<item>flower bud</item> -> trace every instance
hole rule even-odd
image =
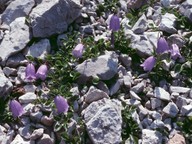
[[[168,53],[169,49],[170,51],[169,46],[166,40],[164,39],[166,38],[161,37],[158,39],[156,52],[157,54],[161,54],[167,51]]]
[[[47,75],[47,71],[48,71],[47,65],[43,64],[44,65],[41,65],[38,69],[36,73],[36,77],[42,80],[45,80]]]
[[[23,108],[19,102],[15,100],[11,100],[9,104],[10,111],[11,111],[14,118],[20,117],[24,112]]]
[[[118,31],[120,28],[120,21],[118,16],[117,15],[113,15],[110,20],[109,27],[110,30],[114,31]]]
[[[35,68],[33,64],[31,63],[29,63],[26,68],[25,72],[25,76],[26,80],[31,81],[32,81],[36,79],[35,72]]]
[[[64,112],[65,114],[68,110],[69,106],[66,99],[61,96],[57,96],[54,98],[54,102],[56,106],[58,114],[63,113]]]
[[[171,49],[172,47],[171,52],[171,58],[175,60],[178,58],[181,58],[182,57],[180,53],[179,48],[177,45],[178,44],[172,44],[172,45]]]
[[[139,66],[142,66],[144,70],[145,71],[151,71],[155,65],[156,61],[156,58],[153,56],[151,56],[147,58],[144,62],[144,63]]]
[[[73,49],[72,54],[73,56],[77,58],[81,58],[83,53],[84,47],[84,45],[83,44],[79,44]]]

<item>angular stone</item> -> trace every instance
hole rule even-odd
[[[141,100],[141,99],[135,92],[130,90],[130,95],[132,99]]]
[[[170,116],[170,117],[174,117],[178,114],[179,110],[175,103],[173,102],[169,102],[167,106],[164,107],[163,112]]]
[[[16,19],[16,18],[21,17],[25,17],[29,14],[31,10],[35,5],[35,1],[33,0],[25,0],[27,1],[19,0],[15,0],[11,2],[3,13],[1,17],[3,24],[7,24],[8,25]]]
[[[109,98],[109,96],[104,92],[100,90],[95,88],[96,87],[91,86],[88,92],[84,95],[85,100],[86,104],[87,102],[88,104],[94,102],[92,101],[96,101],[104,98]]]
[[[35,140],[39,138],[43,135],[44,131],[44,129],[42,128],[40,128],[35,130],[34,129],[33,133],[32,133],[30,138],[32,139],[30,140]]]
[[[107,86],[104,82],[100,81],[99,82],[97,85],[97,89],[98,88],[104,92],[108,95],[109,95],[109,90]]]
[[[93,143],[112,143],[116,144],[117,143],[121,143],[122,139],[121,136],[121,132],[122,126],[121,128],[122,123],[121,110],[121,102],[117,100],[114,99],[112,100],[104,98],[104,99],[94,102],[93,102],[81,113],[84,114],[84,118],[87,129],[89,136]]]
[[[173,93],[173,92],[180,93],[189,93],[190,92],[190,88],[177,86],[170,86],[170,92]]]
[[[20,127],[18,131],[21,136],[26,139],[30,139],[31,133],[31,129],[30,131],[31,125],[29,124],[23,127]]]
[[[42,59],[44,60],[47,54],[49,54],[51,50],[51,45],[48,39],[43,39],[38,42],[34,44],[26,49],[24,55],[29,56],[33,56],[31,57]]]
[[[20,18],[16,18],[10,25],[11,31],[5,35],[0,45],[0,57],[2,62],[0,63],[3,65],[5,65],[5,63],[9,56],[10,56],[25,48],[25,47],[30,40],[30,33],[29,28],[26,24],[25,21],[25,17],[18,17]]]
[[[185,97],[179,96],[177,99],[176,104],[179,109],[183,108],[181,107],[187,105],[187,99]]]
[[[191,0],[187,0],[181,4],[179,9],[181,13],[185,16],[189,18],[190,21],[192,21],[192,1]]]
[[[141,123],[144,129],[145,128],[149,128],[153,120],[150,118],[147,117],[144,119],[143,120]]]
[[[144,119],[145,116],[148,115],[149,112],[148,109],[145,108],[141,105],[139,105],[138,108],[139,112],[139,116],[140,120]]]
[[[3,73],[0,73],[0,97],[5,97],[10,94],[11,90],[12,92],[13,85],[8,78],[5,77]],[[0,69],[1,71],[1,67]]]
[[[179,134],[175,134],[174,137],[171,138],[168,142],[168,144],[186,144],[184,136],[183,136]]]
[[[137,106],[141,104],[141,102],[135,99],[126,99],[125,101],[127,105],[133,106]]]
[[[4,66],[3,71],[6,76],[8,76],[13,75],[11,76],[15,75],[14,76],[17,74],[17,70],[13,68],[5,67]]]
[[[141,82],[131,88],[131,90],[135,92],[137,94],[143,91],[145,86],[144,82]]]
[[[155,109],[161,106],[161,100],[156,98],[151,98],[151,108],[154,109]]]
[[[29,92],[27,93],[26,93],[23,95],[19,97],[19,101],[22,103],[30,103],[37,99],[37,95],[35,93]]]
[[[24,57],[21,53],[18,53],[9,57],[6,63],[6,66],[14,68],[18,67],[18,65],[24,65],[22,64],[27,63],[27,59],[26,61]]]
[[[130,67],[132,62],[132,58],[130,57],[126,54],[121,54],[119,57],[120,60],[126,68]]]
[[[154,94],[155,97],[160,99],[163,100],[170,101],[171,99],[170,94],[162,88],[160,87],[155,87]]]
[[[81,7],[80,6],[80,1],[78,0],[64,0],[66,1],[60,0],[45,0],[47,1],[43,1],[34,8],[33,9],[29,16],[31,23],[33,34],[34,37],[48,37],[54,34],[59,34],[65,32],[63,31],[67,31],[68,25],[74,21],[80,14]]]
[[[150,126],[151,128],[152,129],[162,128],[161,129],[164,127],[164,124],[161,120],[157,119],[159,120],[154,120]]]
[[[113,94],[117,93],[120,88],[121,84],[122,83],[120,79],[116,81],[112,86],[109,91],[110,91],[110,96],[115,95]]]
[[[162,134],[160,132],[146,129],[143,129],[142,132],[142,144],[161,144],[162,142]]]
[[[128,75],[124,75],[126,76],[123,76],[124,84],[127,88],[131,88],[131,86],[133,82],[132,77]]]
[[[142,34],[147,28],[147,19],[145,15],[146,14],[143,14],[134,25],[132,29],[133,32],[137,34]]]
[[[108,55],[102,55],[95,59],[89,59],[85,61],[81,64],[77,65],[76,69],[81,75],[87,77],[85,78],[94,77],[98,77],[102,80],[108,80],[112,78],[117,72],[118,66],[118,59],[113,57],[114,56],[110,55],[106,54]]]
[[[54,140],[47,134],[43,134],[43,135],[37,142],[37,144],[54,144]]]
[[[177,18],[174,14],[166,13],[166,14],[162,16],[162,18],[161,22],[159,26],[159,29],[168,33],[176,33],[177,31],[175,27],[175,23]]]
[[[182,106],[181,110],[181,114],[184,116],[187,115],[192,112],[192,105],[184,105],[186,106]]]
[[[29,140],[27,141],[22,138],[19,134],[17,134],[13,141],[12,140],[11,144],[35,144],[35,141]]]
[[[53,117],[43,116],[41,118],[41,123],[47,126],[52,126],[54,121]]]

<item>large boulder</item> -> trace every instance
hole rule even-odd
[[[58,34],[62,33],[67,30],[69,24],[73,22],[80,14],[81,8],[80,4],[80,0],[46,0],[44,1],[43,1],[35,7],[32,11],[29,16],[34,37],[48,37],[54,34]]]
[[[118,144],[122,142],[121,134],[122,126],[121,107],[121,102],[118,100],[112,99],[114,100],[112,100],[104,98],[103,99],[93,102],[83,111],[85,122],[89,136],[93,143],[94,144],[105,144],[103,143],[112,144]]]
[[[4,65],[9,56],[10,56],[24,49],[29,41],[30,41],[30,35],[29,28],[25,23],[25,17],[18,17],[20,18],[16,18],[10,25],[11,30],[10,32],[5,34],[3,39],[0,45],[0,54],[1,64]]]

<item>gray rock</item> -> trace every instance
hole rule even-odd
[[[30,140],[35,140],[39,138],[43,135],[44,131],[44,129],[42,128],[40,128],[35,130],[34,129],[33,133],[32,133],[30,138],[32,139]]]
[[[179,10],[184,16],[188,17],[191,22],[192,20],[192,4],[191,0],[187,0],[181,4]]]
[[[141,123],[144,129],[145,128],[149,128],[151,124],[153,121],[151,118],[145,117],[147,118],[143,119],[143,121]]]
[[[46,55],[50,53],[51,49],[51,47],[50,43],[48,39],[43,39],[38,42],[29,47],[25,50],[24,55],[29,56],[33,56],[31,57],[42,59],[44,60]]]
[[[190,92],[190,88],[177,86],[170,86],[170,92],[173,93],[173,92],[180,93],[189,93]]]
[[[30,115],[30,119],[34,122],[40,122],[43,115],[44,114],[40,111],[36,111],[38,112],[31,112]]]
[[[23,66],[19,66],[17,70],[17,76],[18,80],[20,80],[22,82],[27,81],[25,78],[25,73],[26,67]]]
[[[9,57],[6,63],[6,66],[14,68],[19,67],[17,66],[22,65],[28,61],[26,60],[25,60],[24,56],[20,53],[13,55]]]
[[[170,117],[174,117],[178,114],[179,110],[177,106],[174,102],[169,102],[167,106],[164,107],[163,112],[170,116]]]
[[[71,87],[70,92],[71,92],[73,96],[79,96],[80,93],[79,92],[78,86],[76,86],[72,88]]]
[[[17,74],[17,70],[13,68],[5,67],[4,66],[3,71],[6,76],[11,76],[9,75],[15,76]]]
[[[163,100],[170,101],[171,99],[170,94],[162,88],[160,87],[155,87],[154,94],[155,97],[160,99]]]
[[[171,124],[172,126],[171,119],[172,118],[166,118],[164,121],[164,125],[170,132],[172,128]]]
[[[150,32],[146,31],[148,32],[144,32],[144,34],[148,39],[149,41],[153,46],[154,47],[156,48],[157,47],[157,43],[159,35],[163,33],[160,31]]]
[[[24,140],[18,133],[14,139],[10,144],[35,144],[35,141],[27,140],[29,141]]]
[[[140,120],[143,120],[145,116],[147,116],[149,112],[148,109],[145,108],[141,105],[139,105],[138,108],[139,112],[139,116]]]
[[[161,22],[159,26],[159,29],[168,33],[172,33],[170,34],[174,33],[177,33],[177,31],[175,27],[175,23],[177,18],[174,14],[166,13],[166,14],[162,16],[162,18]]]
[[[0,72],[0,97],[5,97],[10,94],[11,90],[12,92],[13,85],[8,78],[5,77],[3,73]],[[0,69],[1,71],[1,67]]]
[[[43,134],[43,136],[38,140],[37,144],[54,144],[54,140],[47,134]]]
[[[29,138],[30,140],[31,133],[32,133],[30,129],[31,127],[31,125],[29,124],[23,127],[20,127],[18,131],[20,135],[24,138],[28,140]]]
[[[42,116],[41,119],[41,123],[47,126],[52,126],[52,125],[54,121],[53,117]]]
[[[139,116],[136,111],[135,111],[131,113],[131,116],[133,119],[138,125],[140,129],[144,129],[143,128],[141,124],[141,120],[140,122]]]
[[[118,61],[116,57],[115,59],[112,55],[106,54],[108,55],[102,55],[100,56],[96,59],[89,59],[85,61],[81,64],[77,65],[76,69],[81,75],[86,77],[87,78],[91,77],[91,76],[96,78],[98,77],[102,80],[108,80],[112,78],[117,72],[118,66]]]
[[[45,0],[47,1],[43,1],[34,8],[33,9],[29,16],[31,23],[33,34],[34,37],[48,37],[54,34],[59,34],[65,32],[63,31],[67,31],[68,25],[74,21],[80,14],[80,10],[81,10],[79,3],[79,0],[65,0],[67,1],[59,0]]]
[[[27,1],[19,0],[13,0],[15,1],[11,2],[3,13],[1,17],[3,24],[7,24],[8,25],[16,19],[16,18],[21,17],[25,17],[29,14],[31,10],[35,5],[35,4],[34,0],[25,0]]]
[[[104,92],[108,95],[109,95],[109,90],[107,86],[104,82],[100,81],[99,82],[97,85],[97,89],[98,88]]]
[[[143,82],[139,83],[131,88],[131,90],[135,92],[137,94],[143,91],[145,86],[145,83],[142,81]]]
[[[35,85],[31,84],[28,84],[23,87],[26,93],[30,92],[35,93],[35,92],[37,88]]]
[[[147,28],[147,19],[144,13],[138,20],[133,27],[132,30],[135,34],[142,34]]]
[[[110,96],[115,95],[113,94],[117,93],[120,88],[120,87],[122,84],[121,79],[118,79],[112,86],[109,91],[110,91]]]
[[[81,26],[80,29],[81,32],[88,34],[94,34],[94,27],[91,25],[84,25],[86,26]]]
[[[64,46],[63,43],[64,40],[68,40],[68,36],[66,34],[62,34],[58,36],[57,39],[57,45],[61,47],[62,46]]]
[[[126,102],[127,105],[133,106],[137,106],[141,104],[141,102],[135,99],[127,99],[123,101]]]
[[[126,68],[129,68],[130,67],[132,62],[132,58],[130,57],[126,54],[121,54],[119,57],[120,60]]]
[[[170,7],[171,0],[161,0],[161,5],[162,3],[163,7],[167,8]]]
[[[158,128],[162,129],[164,127],[164,123],[160,120],[154,120],[150,126],[152,130],[153,129],[154,130]]]
[[[161,65],[164,70],[169,71],[172,66],[174,66],[175,63],[174,60],[171,60],[169,61],[165,59],[161,61]]]
[[[156,119],[161,120],[162,120],[162,115],[158,112],[156,111],[152,111],[151,115],[153,119],[158,120]]]
[[[185,97],[179,96],[176,101],[176,104],[179,109],[180,109],[185,105],[187,105],[187,99]]]
[[[24,104],[29,103],[30,103],[36,100],[37,99],[37,95],[35,93],[29,92],[27,93],[26,93],[23,95],[19,97],[19,101],[22,103],[26,103]]]
[[[134,91],[130,90],[130,95],[132,99],[141,100],[141,99]]]
[[[84,116],[85,123],[87,127],[87,131],[92,142],[96,144],[97,143],[110,143],[117,144],[121,143],[122,139],[121,136],[121,132],[122,126],[121,128],[122,123],[121,110],[121,102],[117,100],[114,99],[112,100],[104,98],[104,99],[92,103],[81,113],[85,115]]]
[[[128,75],[124,75],[126,76],[123,76],[124,85],[128,88],[131,88],[133,81],[132,76]]]
[[[173,44],[177,44],[179,48],[180,47],[183,47],[185,43],[185,41],[183,37],[178,34],[172,34],[172,35],[168,37],[168,42]]]
[[[25,17],[18,17],[20,18],[16,18],[10,25],[11,31],[9,33],[5,34],[3,39],[0,45],[0,57],[2,61],[2,65],[5,65],[5,63],[9,56],[10,56],[20,51],[25,48],[25,47],[30,40],[30,35],[29,28],[25,23]]]
[[[104,92],[98,89],[97,89],[93,86],[91,86],[88,92],[84,95],[85,100],[86,104],[87,102],[88,104],[94,102],[92,101],[96,101],[104,98],[109,98],[109,96]]]
[[[151,107],[153,110],[160,107],[161,105],[161,100],[156,98],[151,98]]]
[[[143,129],[142,132],[142,144],[158,144],[162,143],[162,134],[160,132],[146,129]]]
[[[184,116],[187,115],[192,112],[192,105],[186,105],[182,106],[181,110],[181,114]]]

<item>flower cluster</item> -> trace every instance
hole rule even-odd
[[[46,64],[41,65],[38,69],[36,73],[35,71],[35,68],[33,64],[34,63],[29,63],[26,68],[25,72],[25,76],[26,80],[30,81],[30,82],[35,80],[38,79],[45,80],[46,78],[48,69]]]
[[[161,37],[158,39],[156,52],[157,56],[164,53],[169,53],[171,54],[171,58],[174,60],[178,59],[176,58],[181,58],[181,53],[180,55],[179,46],[178,48],[177,44],[172,44],[170,48],[167,42],[164,37]],[[156,58],[153,56],[151,56],[145,60],[140,66],[143,67],[144,71],[146,71],[150,72],[152,70],[156,63]]]

